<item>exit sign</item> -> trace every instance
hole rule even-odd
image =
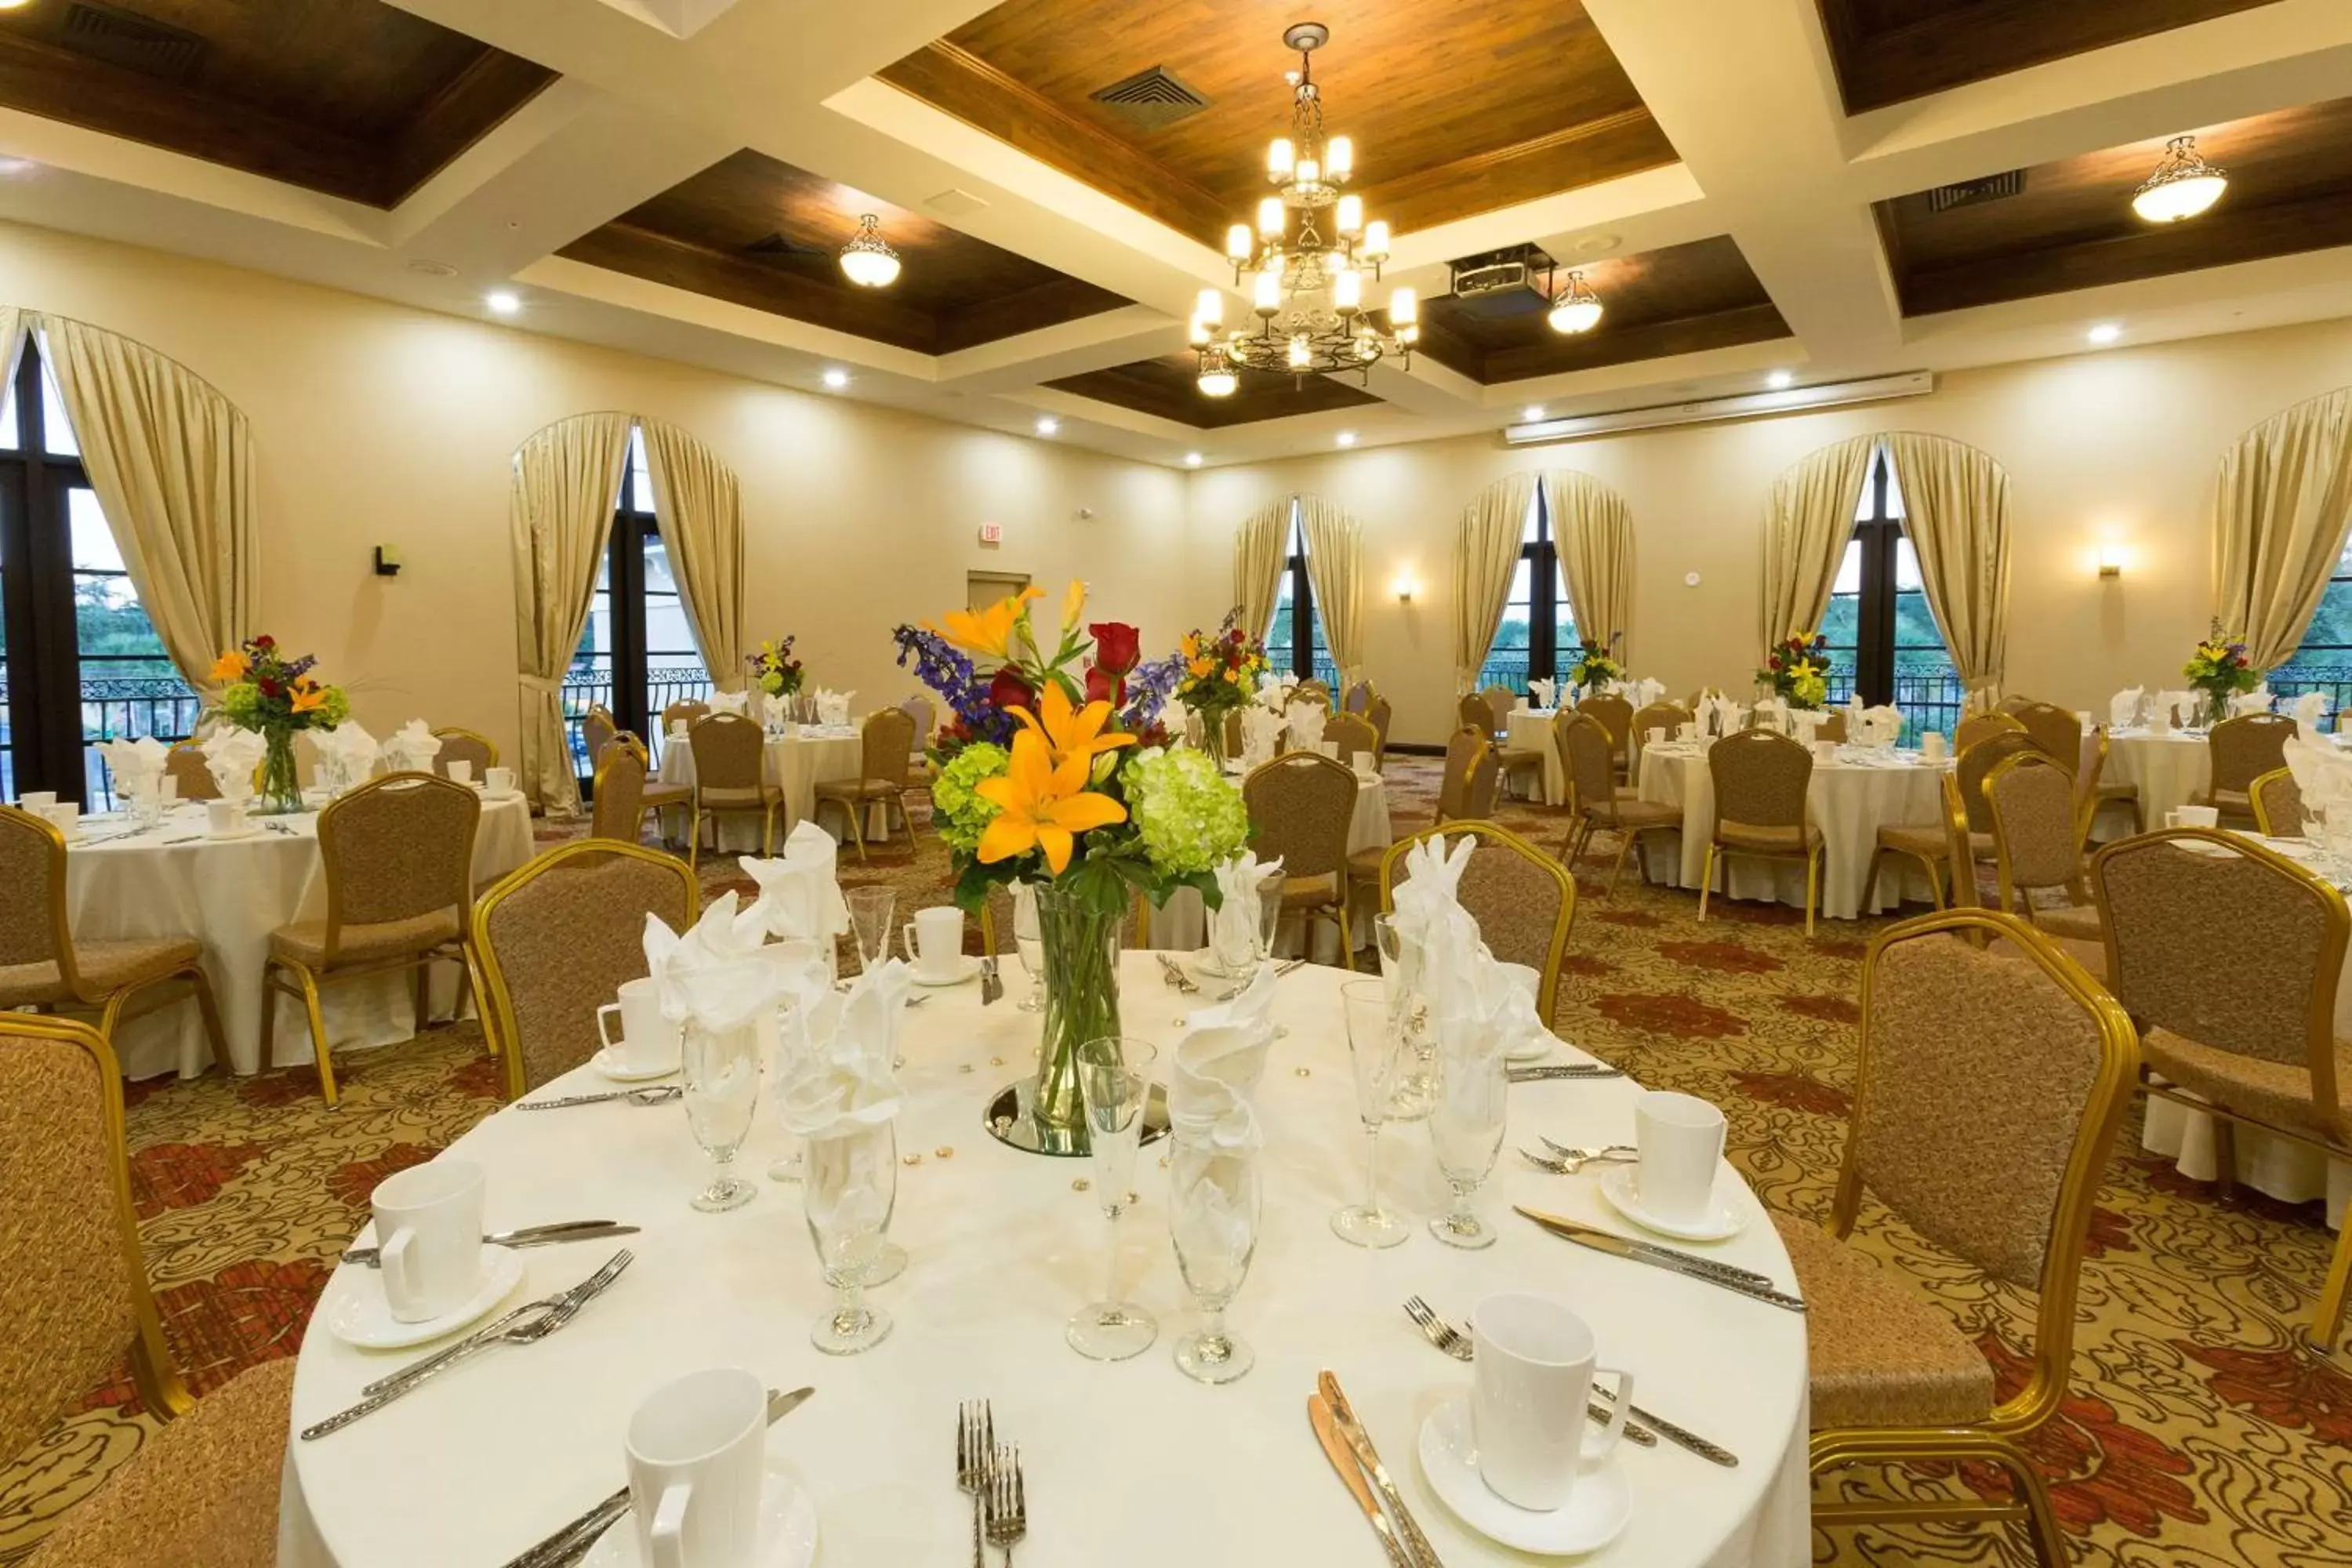
[[[982,522],[979,528],[979,542],[985,545],[1001,545],[1003,534],[1003,525],[998,522]]]

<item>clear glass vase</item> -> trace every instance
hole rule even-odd
[[[271,729],[264,731],[266,746],[254,810],[262,815],[298,813],[305,808],[290,730]]]
[[[1045,882],[1035,889],[1036,917],[1045,995],[1037,1071],[1031,1095],[1031,1113],[1039,1131],[1058,1150],[1084,1155],[1089,1147],[1077,1063],[1077,1049],[1086,1041],[1120,1035],[1118,975],[1123,912],[1101,912],[1056,883]]]

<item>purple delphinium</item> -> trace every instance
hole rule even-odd
[[[938,694],[956,715],[958,725],[968,739],[1008,744],[1016,721],[990,700],[989,684],[979,678],[971,659],[936,633],[902,623],[891,634],[899,650],[897,663],[904,668],[912,656],[918,679]]]
[[[1118,729],[1129,733],[1141,733],[1156,722],[1168,700],[1185,675],[1187,661],[1180,650],[1159,660],[1143,663],[1126,677],[1127,705],[1118,717]]]

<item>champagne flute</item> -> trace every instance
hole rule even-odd
[[[691,1200],[691,1207],[705,1213],[723,1212],[750,1202],[757,1187],[732,1173],[732,1163],[751,1126],[760,1090],[761,1068],[756,1030],[749,1026],[717,1033],[689,1022],[684,1031],[681,1051],[683,1102],[690,1130],[714,1166],[709,1184]]]
[[[852,923],[854,940],[858,952],[861,973],[869,973],[887,959],[895,904],[895,891],[887,887],[868,886],[848,889],[844,895]]]
[[[1394,1080],[1400,1063],[1401,1035],[1382,983],[1368,980],[1347,983],[1340,987],[1360,1113],[1369,1138],[1366,1201],[1337,1212],[1330,1222],[1335,1234],[1353,1245],[1375,1248],[1397,1246],[1406,1239],[1408,1229],[1401,1218],[1381,1209],[1378,1202],[1379,1142],[1382,1124],[1391,1118]]]
[[[1496,1163],[1505,1131],[1507,1080],[1506,1057],[1499,1046],[1481,1054],[1442,1052],[1441,1095],[1427,1121],[1437,1163],[1452,1191],[1454,1202],[1448,1212],[1429,1220],[1430,1232],[1442,1243],[1469,1250],[1493,1246],[1496,1233],[1476,1217],[1472,1200]]]
[[[1284,907],[1284,879],[1276,874],[1263,880],[1258,887],[1258,919],[1254,935],[1254,963],[1252,979],[1257,972],[1275,965],[1276,949]],[[1275,1038],[1286,1037],[1290,1031],[1277,1021],[1274,1026]]]
[[[1189,1377],[1211,1384],[1232,1382],[1248,1373],[1255,1363],[1255,1350],[1225,1325],[1224,1313],[1246,1277],[1256,1245],[1261,1202],[1257,1151],[1202,1149],[1179,1144],[1171,1155],[1171,1229],[1181,1273],[1204,1314],[1202,1325],[1173,1346],[1174,1363]]]
[[[825,1281],[838,1292],[835,1307],[814,1324],[810,1340],[821,1352],[836,1355],[857,1354],[883,1342],[895,1324],[885,1310],[868,1304],[864,1294],[882,1249],[895,1205],[897,1152],[894,1121],[832,1136],[813,1138],[807,1142],[804,1215]]]
[[[1141,1040],[1107,1037],[1081,1043],[1076,1054],[1082,1100],[1090,1140],[1094,1189],[1109,1225],[1106,1290],[1101,1298],[1080,1308],[1066,1326],[1066,1339],[1079,1354],[1097,1360],[1123,1360],[1141,1352],[1156,1340],[1158,1322],[1147,1309],[1121,1299],[1118,1289],[1118,1221],[1137,1200],[1134,1189],[1137,1153],[1150,1088],[1148,1073],[1156,1057],[1156,1047]]]
[[[1438,1090],[1433,1040],[1427,1026],[1425,1000],[1420,994],[1419,958],[1392,915],[1375,916],[1374,934],[1387,999],[1402,1044],[1403,1058],[1396,1076],[1390,1119],[1402,1122],[1426,1118],[1436,1101]]]

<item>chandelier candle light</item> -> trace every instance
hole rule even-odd
[[[1267,178],[1276,192],[1259,201],[1255,224],[1235,224],[1225,244],[1238,289],[1246,276],[1256,327],[1225,329],[1222,290],[1202,289],[1191,325],[1200,391],[1209,396],[1231,395],[1244,369],[1303,376],[1352,370],[1367,380],[1370,365],[1391,356],[1406,366],[1418,334],[1418,299],[1412,288],[1395,287],[1389,295],[1386,331],[1376,326],[1366,308],[1367,282],[1378,280],[1391,247],[1388,223],[1366,217],[1362,197],[1343,191],[1354,172],[1355,148],[1348,136],[1327,136],[1319,89],[1311,79],[1311,52],[1328,41],[1329,29],[1320,23],[1300,23],[1285,31],[1285,45],[1300,52],[1300,65],[1286,77],[1293,86],[1292,134],[1273,140],[1266,159]]]

